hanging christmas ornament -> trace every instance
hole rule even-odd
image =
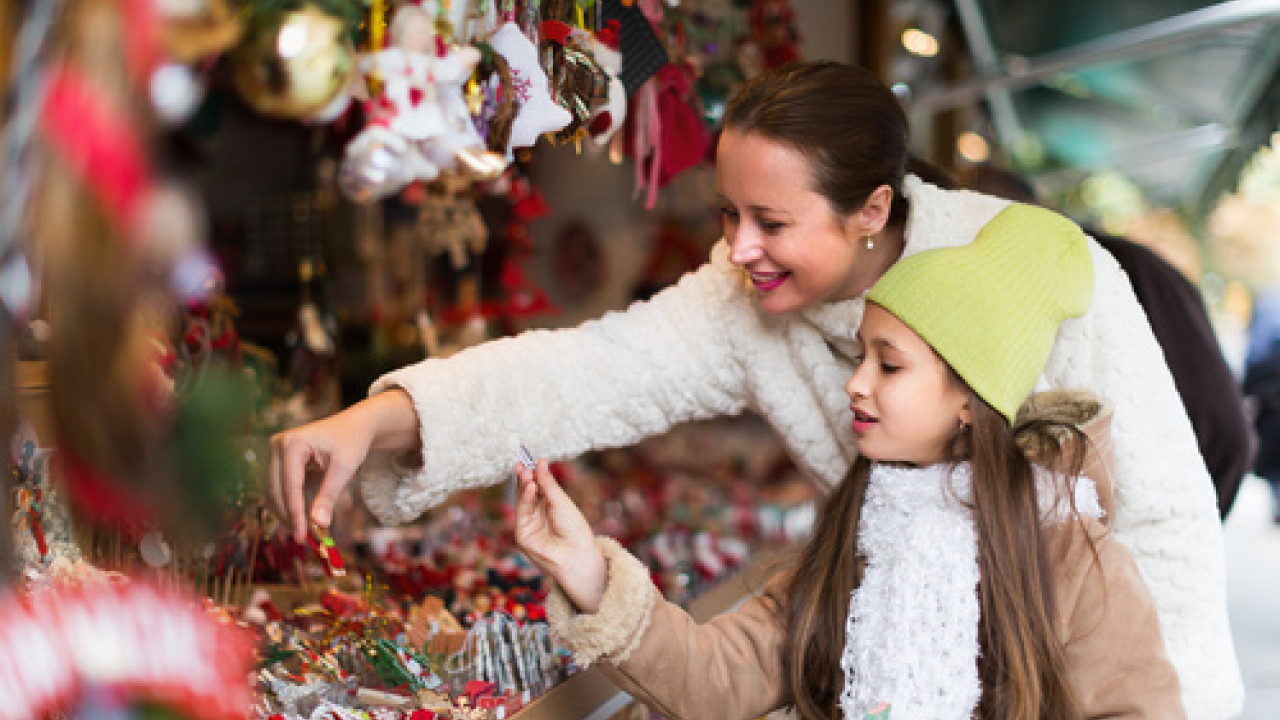
[[[624,66],[619,75],[626,89],[627,96],[632,97],[669,59],[663,42],[654,29],[654,25],[637,3],[602,2],[601,15],[606,21],[617,20],[619,24],[619,49],[625,60]]]
[[[454,0],[445,3],[449,26],[452,30],[454,42],[472,44],[478,40],[492,35],[498,26],[498,12],[497,3],[490,0]]]
[[[347,145],[340,168],[338,180],[341,191],[352,200],[358,203],[368,203],[397,192],[413,179],[414,173],[410,160],[409,143],[402,137],[383,127],[369,127]]]
[[[547,75],[539,64],[537,49],[514,22],[507,22],[491,37],[490,44],[507,62],[512,72],[512,86],[516,94],[518,107],[507,149],[508,156],[514,148],[531,147],[543,133],[559,131],[572,121],[572,115],[556,103],[549,92]]]
[[[484,139],[489,150],[505,154],[511,136],[512,126],[517,110],[516,95],[512,86],[513,76],[507,61],[487,43],[480,43],[477,47],[481,50],[482,58],[475,71],[480,99],[479,108],[472,113],[479,132]]]
[[[800,60],[799,43],[799,34],[795,24],[795,14],[788,0],[754,0],[750,9],[748,19],[751,38],[759,47],[763,54],[764,68],[769,69]]]
[[[575,140],[586,132],[585,126],[596,108],[604,104],[607,99],[609,76],[590,54],[593,37],[582,28],[582,9],[573,0],[546,0],[541,8],[544,19],[538,28],[541,38],[539,45],[540,61],[548,76],[551,95],[556,102],[571,113],[572,120],[555,135],[560,142]]]
[[[619,128],[623,126],[627,111],[627,95],[625,87],[620,78],[622,66],[622,56],[620,52],[620,23],[616,20],[609,20],[601,30],[597,32],[592,42],[592,51],[597,62],[608,76],[607,100],[605,104],[597,106],[592,113],[587,126],[588,133],[598,145],[607,145]]]
[[[504,296],[502,304],[503,314],[510,318],[523,318],[539,315],[553,315],[560,310],[551,302],[543,289],[532,282],[525,273],[523,269],[514,259],[508,258],[503,267],[500,278]]]
[[[485,250],[488,238],[488,230],[471,194],[471,183],[463,178],[451,177],[433,185],[424,203],[416,225],[418,236],[429,256],[448,254],[454,271],[461,271]]]
[[[723,118],[728,100],[736,90],[746,79],[738,63],[729,61],[716,61],[705,66],[701,75],[697,80],[696,87],[703,111],[704,119],[710,127],[718,127]]]
[[[652,79],[653,93],[649,110],[655,117],[646,127],[653,134],[642,138],[638,128],[630,138],[633,156],[638,158],[637,169],[646,173],[651,187],[659,188],[670,182],[677,174],[702,162],[710,145],[709,133],[699,108],[694,86],[695,76],[693,69],[687,64],[668,63]]]
[[[358,199],[391,194],[413,180],[432,181],[442,173],[456,169],[478,177],[493,177],[505,168],[505,160],[487,149],[474,124],[462,91],[481,56],[477,48],[451,45],[437,32],[429,14],[416,5],[405,5],[397,10],[390,27],[391,47],[367,53],[359,59],[360,69],[381,92],[367,104],[368,126],[348,147],[344,175],[355,182],[347,193]]]
[[[182,124],[193,115],[205,93],[205,86],[202,78],[185,64],[168,62],[160,64],[151,77],[149,88],[150,99],[160,121],[170,126]]]
[[[166,55],[177,62],[191,64],[221,54],[235,44],[243,34],[243,25],[226,0],[154,0],[156,9],[161,19],[161,42]]]
[[[348,91],[353,78],[353,51],[345,36],[345,26],[341,20],[310,6],[282,13],[252,30],[247,40],[234,54],[232,59],[234,83],[242,96],[255,110],[267,115],[298,119],[337,116],[349,101]]]

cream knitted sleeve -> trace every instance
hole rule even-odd
[[[1095,271],[1095,295],[1090,309],[1083,317],[1064,322],[1040,385],[1049,387],[1090,389],[1114,405],[1113,433],[1116,472],[1114,532],[1118,540],[1130,550],[1153,594],[1168,652],[1179,674],[1187,713],[1192,720],[1221,720],[1237,713],[1243,702],[1243,688],[1227,620],[1223,543],[1214,487],[1199,452],[1193,431],[1153,333],[1124,273],[1108,253],[1091,240]]]
[[[371,393],[397,385],[409,393],[420,421],[423,463],[420,468],[396,464],[385,454],[373,453],[360,471],[364,500],[383,523],[405,523],[459,490],[493,484],[511,475],[515,449],[523,442],[537,458],[563,459],[593,449],[628,445],[685,421],[741,411],[746,405],[742,363],[736,358],[735,329],[754,309],[734,293],[733,278],[721,267],[708,264],[651,299],[574,328],[553,331],[537,330],[475,346],[447,359],[430,359],[383,376],[372,386]]]

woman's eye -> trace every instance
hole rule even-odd
[[[881,362],[880,366],[882,371],[887,374],[891,374],[896,372],[901,369],[901,367],[893,364]]]
[[[774,222],[761,222],[760,227],[767,233],[777,233],[785,227],[784,223]]]

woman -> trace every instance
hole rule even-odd
[[[327,527],[334,499],[360,467],[365,501],[384,523],[408,521],[457,490],[495,483],[508,476],[513,449],[522,441],[537,455],[563,459],[593,448],[627,445],[688,420],[753,410],[769,421],[800,466],[829,487],[842,480],[858,454],[841,385],[854,369],[865,290],[897,259],[926,249],[966,244],[1008,201],[971,192],[942,190],[905,173],[908,145],[906,117],[891,92],[866,70],[832,63],[804,63],[770,71],[743,87],[727,109],[717,157],[725,236],[708,263],[649,301],[568,330],[529,332],[470,349],[447,360],[428,360],[378,379],[370,398],[337,415],[273,437],[271,480],[272,499],[300,538],[307,524],[304,484],[309,466],[324,473],[310,519]],[[1170,656],[1179,672],[1189,718],[1217,720],[1237,712],[1243,695],[1226,617],[1222,540],[1211,484],[1163,357],[1122,271],[1108,254],[1091,241],[1096,284],[1090,311],[1064,323],[1038,388],[1088,388],[1113,404],[1117,506],[1111,529],[1131,549],[1155,598]]]

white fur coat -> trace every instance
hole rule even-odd
[[[723,241],[714,249],[710,262],[650,300],[571,329],[529,332],[469,349],[447,360],[428,360],[379,378],[371,392],[398,385],[410,393],[421,421],[424,470],[398,468],[385,457],[371,457],[362,474],[365,501],[384,523],[407,522],[458,490],[497,483],[510,475],[519,442],[541,457],[567,458],[591,449],[629,445],[688,420],[753,410],[769,420],[799,465],[829,486],[841,480],[856,454],[844,386],[858,351],[853,339],[863,314],[862,298],[831,304],[782,319],[757,312],[743,273],[729,263]],[[1222,720],[1240,711],[1243,689],[1227,619],[1222,535],[1213,487],[1161,351],[1123,271],[1106,251],[1091,241],[1096,292],[1089,312],[1064,324],[1037,390],[1086,387],[1114,405],[1113,433],[1117,479],[1114,533],[1134,556],[1155,597],[1169,654],[1179,672],[1188,715],[1192,720]],[[909,176],[905,186],[912,208],[907,227],[907,253],[966,243],[1008,202],[968,191],[946,191]]]

